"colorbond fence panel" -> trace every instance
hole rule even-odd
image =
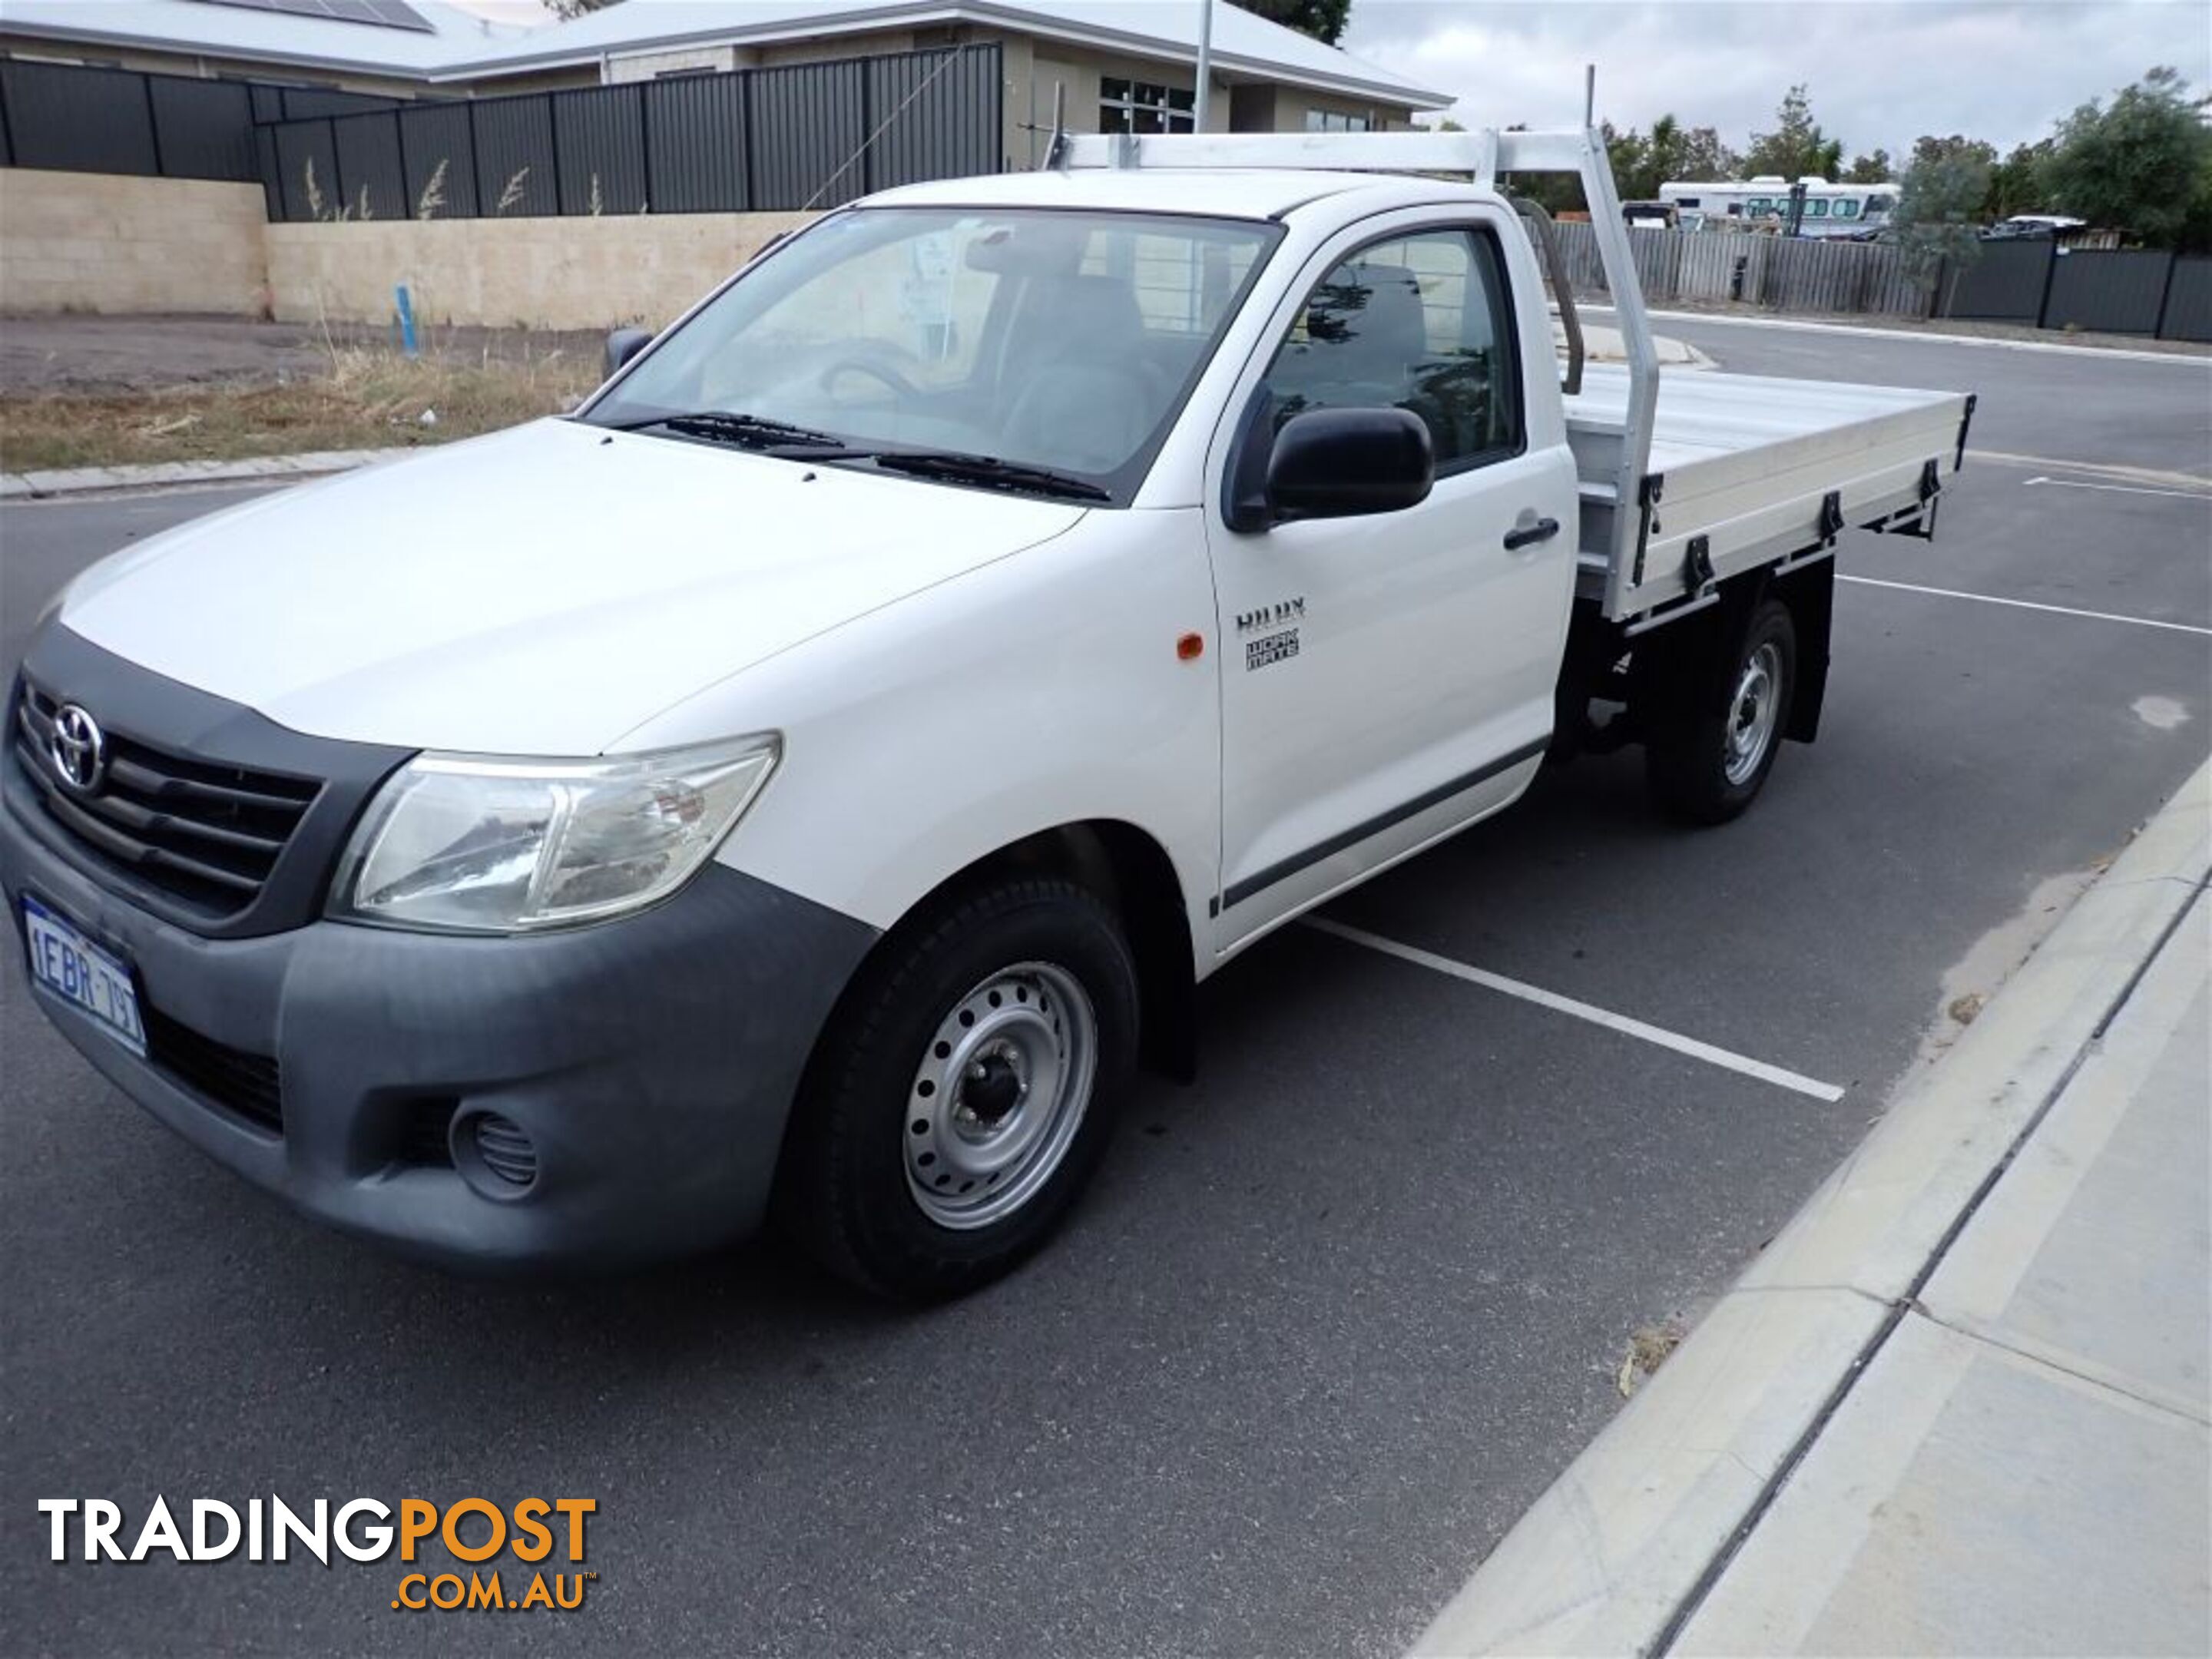
[[[855,61],[758,70],[750,78],[753,207],[765,209],[831,208],[866,192],[860,155],[869,130],[864,124],[865,66]]]
[[[428,217],[474,217],[481,213],[470,131],[471,117],[468,105],[456,103],[415,107],[396,116],[410,215],[422,215],[434,185],[443,204],[429,206]]]
[[[2034,324],[2041,315],[2050,273],[2052,244],[2047,240],[1994,241],[1981,245],[1978,258],[1954,266],[1947,274],[1942,314],[1960,319],[2012,321]]]
[[[2045,326],[2117,333],[2153,335],[2157,331],[2173,256],[2161,251],[2075,251],[2057,258],[2051,275],[2050,298],[2042,319]]]
[[[412,209],[406,186],[399,128],[390,111],[340,117],[329,121],[336,168],[334,180],[347,213],[356,219],[408,217]]]
[[[418,204],[423,182],[441,160],[450,169],[441,217],[830,208],[893,184],[996,170],[1000,160],[1000,48],[985,45],[483,100],[455,104],[396,105],[379,116],[393,142],[374,136],[367,120],[337,149],[351,212],[365,184],[375,214],[392,200]],[[280,138],[274,166],[295,167],[313,147],[283,135],[302,124],[288,118],[270,125]],[[284,218],[301,218],[301,190],[286,177],[270,191]],[[320,124],[344,128],[349,116]]]
[[[2161,337],[2197,342],[2212,342],[2212,257],[2191,256],[2177,258],[2169,282]]]
[[[237,82],[145,76],[163,174],[176,177],[252,181],[260,179],[252,122],[250,88]]]
[[[162,171],[156,140],[146,76],[127,72],[11,61],[0,64],[0,103],[11,138],[14,166],[68,171],[156,176]]]
[[[753,206],[749,190],[748,79],[743,75],[682,76],[641,85],[644,149],[648,158],[647,200],[653,210],[667,212],[742,211]],[[724,143],[702,143],[696,139],[701,133],[721,134]]]
[[[1001,164],[1001,52],[986,44],[518,96],[399,100],[321,88],[16,62],[0,63],[0,164],[79,171],[260,181],[275,220],[415,214],[442,161],[440,217],[786,210],[833,206],[890,185],[997,170]]]

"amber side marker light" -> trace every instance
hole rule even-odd
[[[1177,640],[1176,653],[1179,659],[1186,661],[1194,660],[1201,655],[1205,647],[1204,639],[1200,634],[1192,632],[1184,634]]]

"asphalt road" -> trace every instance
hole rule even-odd
[[[0,1253],[9,1292],[0,1309],[0,1640],[20,1652],[572,1650],[1000,1655],[1395,1654],[1619,1404],[1611,1376],[1637,1326],[1696,1313],[1857,1140],[1951,997],[1990,968],[1944,976],[2050,879],[2104,858],[2204,757],[2212,639],[2203,634],[1853,583],[1839,592],[1834,674],[1822,741],[1786,751],[1757,811],[1723,832],[1683,833],[1649,815],[1633,754],[1548,774],[1525,803],[1336,906],[1341,921],[1844,1087],[1828,1103],[1301,927],[1260,948],[1210,985],[1199,1085],[1149,1086],[1077,1221],[1030,1269],[961,1305],[917,1316],[866,1306],[763,1248],[623,1280],[526,1285],[451,1279],[315,1230],[178,1143],[106,1085],[45,1026],[15,971],[0,976]],[[2167,364],[1669,324],[1733,369],[1978,389],[1975,447],[2045,462],[1972,464],[1947,501],[1937,543],[1852,537],[1844,568],[1856,575],[2203,628],[2212,626],[2212,502],[2057,465],[2207,470],[2212,370]],[[136,1529],[153,1495],[597,1498],[586,1607],[526,1620],[391,1612],[398,1566],[50,1563],[37,1497],[112,1497]],[[11,662],[46,596],[94,556],[236,497],[213,494],[0,510],[0,645]]]

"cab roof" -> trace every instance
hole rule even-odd
[[[861,206],[1046,207],[1191,214],[1261,221],[1281,218],[1303,205],[1356,191],[1372,198],[1377,208],[1474,193],[1471,186],[1438,179],[1388,174],[1294,170],[1145,169],[1084,168],[992,174],[900,186],[865,198]]]

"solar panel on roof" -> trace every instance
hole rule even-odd
[[[434,26],[403,0],[199,0],[203,3],[223,5],[239,9],[279,12],[292,16],[343,21],[422,33],[434,33]]]

